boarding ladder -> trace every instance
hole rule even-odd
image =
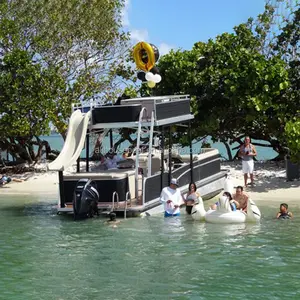
[[[115,190],[112,195],[112,201],[111,212],[113,212],[115,207],[115,198],[117,198],[117,208],[119,205],[119,196],[117,192]]]
[[[126,219],[127,215],[127,210],[128,200],[130,200],[130,207],[131,205],[131,196],[129,190],[126,194],[125,204],[124,209],[124,219]]]

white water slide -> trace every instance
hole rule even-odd
[[[48,166],[48,170],[57,171],[63,171],[74,164],[80,155],[82,150],[84,146],[86,134],[89,122],[91,115],[91,111],[84,114],[79,110],[75,110],[70,117],[67,135],[63,148],[60,153],[58,157],[52,162]]]

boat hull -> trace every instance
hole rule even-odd
[[[130,202],[128,205],[125,212],[125,207],[122,203],[113,205],[113,203],[98,203],[98,208],[100,212],[102,211],[105,213],[112,210],[117,213],[118,216],[135,217],[141,217],[161,214],[164,213],[164,208],[158,197],[142,205],[130,206]],[[214,197],[220,193],[223,189],[224,180],[226,171],[221,171],[221,172],[202,180],[196,182],[199,191],[203,199],[208,200]],[[64,208],[59,205],[53,207],[53,213],[62,214],[72,214],[73,210],[72,203],[67,203]],[[181,193],[184,194],[188,191],[188,185],[183,185],[185,186],[180,187]]]

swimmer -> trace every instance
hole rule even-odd
[[[112,227],[116,228],[118,223],[119,225],[121,221],[117,220],[116,218],[116,214],[112,212],[109,214],[110,220],[106,221],[106,225],[107,224]]]
[[[279,219],[289,219],[293,218],[293,214],[290,212],[288,212],[288,204],[284,203],[283,203],[281,204],[280,205],[280,211],[277,213],[276,218]]]

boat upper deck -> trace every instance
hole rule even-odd
[[[85,107],[86,108],[75,107],[83,110],[83,112],[87,112],[88,110],[92,110],[92,117],[90,125],[90,130],[93,130],[105,128],[137,128],[140,122],[144,126],[151,126],[151,123],[155,127],[180,123],[184,123],[195,118],[191,112],[189,95],[173,95],[171,96],[161,96],[137,98],[121,100],[120,105],[93,105],[89,108]]]

